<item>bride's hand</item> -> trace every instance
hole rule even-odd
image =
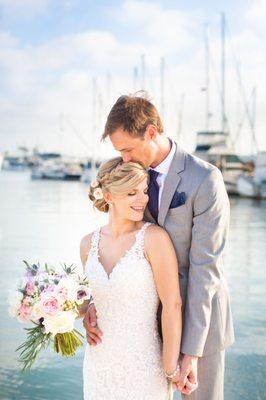
[[[85,316],[83,320],[83,325],[86,331],[87,342],[91,345],[94,346],[102,342],[101,337],[103,334],[102,332],[97,325],[97,316],[96,309],[94,305],[95,304],[90,304],[86,312]]]
[[[198,382],[194,383],[196,384],[191,383],[187,378],[185,384],[185,385],[182,391],[181,392],[182,394],[189,395],[196,390],[198,386]],[[181,391],[178,388],[178,381],[174,380],[176,381],[172,381],[173,389],[179,391]]]
[[[194,384],[190,382],[188,378],[186,378],[185,384],[183,389],[181,392],[178,388],[181,376],[181,371],[180,371],[171,379],[170,380],[172,384],[173,390],[177,390],[183,394],[189,395],[198,388],[198,384],[197,382]]]
[[[174,377],[170,379],[168,378],[169,380],[172,384],[177,386],[179,382],[180,378],[180,370],[179,373],[178,371]]]

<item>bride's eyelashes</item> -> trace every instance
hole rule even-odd
[[[137,194],[136,192],[132,192],[127,194],[129,195],[127,196],[133,196]],[[143,192],[145,195],[148,195],[148,189]]]

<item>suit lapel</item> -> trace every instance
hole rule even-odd
[[[185,154],[183,150],[176,144],[176,152],[170,166],[169,170],[165,179],[163,190],[161,198],[158,220],[159,225],[163,226],[172,198],[181,180],[180,172],[184,170],[185,166]]]

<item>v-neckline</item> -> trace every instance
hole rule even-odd
[[[107,272],[102,262],[100,261],[99,246],[100,241],[101,237],[101,228],[98,229],[98,236],[96,246],[96,257],[99,265],[100,265],[108,280],[108,282],[111,278],[111,274],[112,275],[114,271],[128,255],[134,248],[137,244],[138,239],[138,235],[140,234],[147,222],[145,222],[140,229],[136,232],[134,240],[130,248],[125,251],[118,260],[112,268],[109,274]]]

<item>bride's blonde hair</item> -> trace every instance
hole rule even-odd
[[[148,172],[142,164],[137,162],[124,162],[120,156],[109,160],[101,165],[97,175],[96,181],[91,183],[88,195],[94,206],[100,211],[105,212],[109,212],[109,204],[107,203],[102,195],[104,192],[108,192],[112,194],[121,195],[127,194],[146,178],[148,178]]]

